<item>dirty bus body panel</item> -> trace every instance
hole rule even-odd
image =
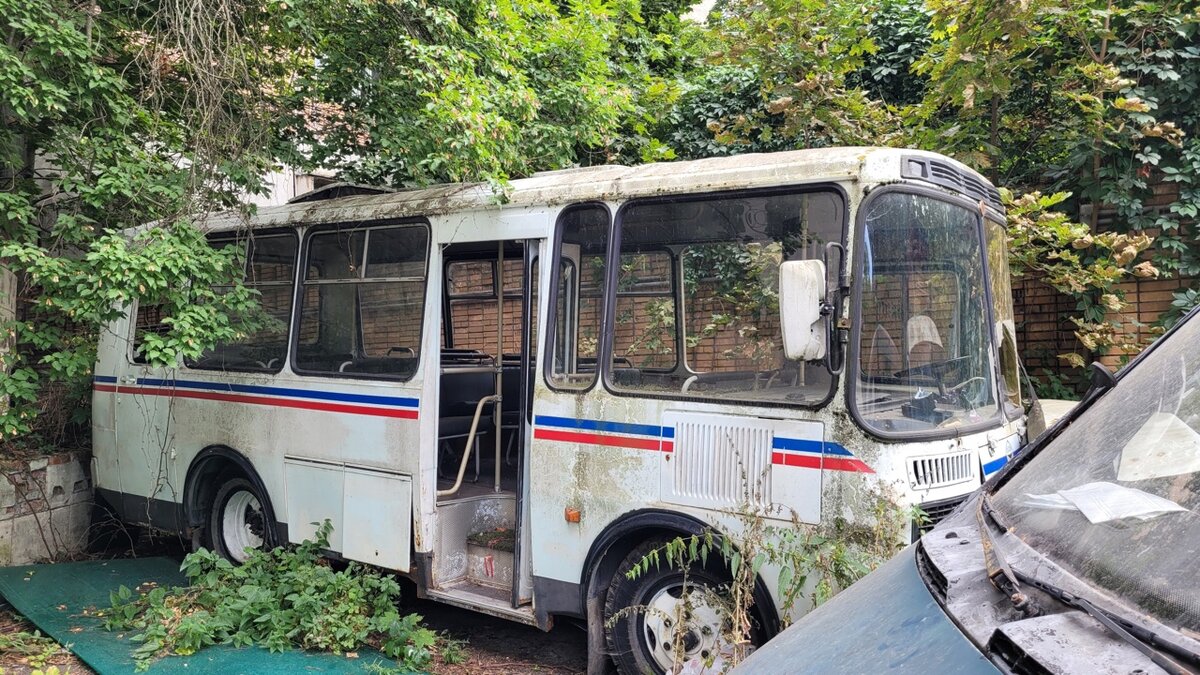
[[[214,216],[202,224],[214,246],[233,246],[269,320],[261,332],[170,369],[139,363],[138,335],[158,326],[152,298],[145,298],[102,336],[95,383],[95,475],[100,493],[125,519],[183,532],[237,560],[247,547],[303,540],[329,518],[332,552],[413,576],[423,595],[547,628],[557,615],[587,617],[596,658],[605,651],[603,612],[612,576],[625,557],[650,542],[711,527],[737,529],[727,511],[743,505],[780,505],[808,524],[869,511],[862,485],[884,485],[900,505],[922,505],[936,520],[1018,448],[1023,423],[1009,365],[1015,370],[1007,280],[988,275],[1003,257],[1002,216],[983,178],[937,154],[848,147],[632,167],[611,166],[546,173],[514,182],[503,207],[484,186],[454,186],[313,200],[260,210],[248,227],[234,217]],[[758,590],[766,625],[777,620],[774,575],[767,573]]]

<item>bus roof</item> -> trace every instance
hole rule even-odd
[[[860,179],[898,180],[901,156],[926,156],[948,161],[977,176],[973,170],[937,154],[907,149],[868,147],[836,147],[769,153],[746,154],[689,161],[655,163],[636,166],[605,165],[544,172],[510,182],[505,207],[545,206],[590,201],[623,200],[634,197],[741,189],[763,186]],[[259,209],[249,222],[235,212],[211,213],[197,224],[207,231],[374,220],[435,215],[500,207],[496,195],[486,183],[466,184],[447,184],[376,194],[363,194],[317,201],[303,201]]]

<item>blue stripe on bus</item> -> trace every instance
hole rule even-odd
[[[148,378],[138,378],[137,384],[147,386],[168,387],[222,391],[238,393],[267,395],[294,398],[303,398],[351,403],[360,403],[411,408],[419,407],[419,399],[407,397],[394,397],[289,388],[196,381],[168,380]]]
[[[535,417],[535,424],[555,427],[640,435],[646,435],[664,438],[674,438],[674,428],[652,425],[625,423],[597,420],[591,420],[539,415]]]
[[[97,375],[93,378],[95,382],[104,383],[117,383],[117,377],[113,376],[107,376]]]
[[[773,437],[772,449],[779,450],[796,451],[847,457],[854,457],[851,452],[839,444],[831,442],[803,439],[797,439],[782,437]]]
[[[1009,456],[1003,456],[983,465],[983,470],[985,477],[1003,468],[1008,462],[1010,458]]]

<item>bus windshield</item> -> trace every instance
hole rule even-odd
[[[870,430],[884,435],[938,433],[962,427],[975,427],[998,419],[999,409],[993,363],[983,244],[978,215],[965,207],[919,194],[888,192],[868,201],[866,207],[858,313],[859,333],[857,374],[853,399],[858,418]]]

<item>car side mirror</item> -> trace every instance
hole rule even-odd
[[[827,350],[827,331],[825,326],[824,299],[826,292],[826,264],[818,260],[783,261],[780,268],[779,285],[779,299],[783,345],[786,358],[793,360],[811,361],[824,358]]]

